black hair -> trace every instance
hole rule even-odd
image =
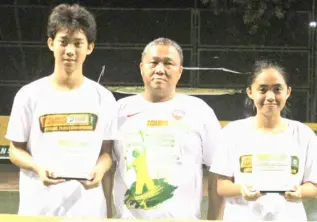
[[[95,42],[97,33],[96,27],[96,23],[95,18],[93,14],[83,7],[76,4],[72,5],[66,4],[61,4],[53,8],[48,20],[47,31],[48,37],[54,39],[57,33],[60,29],[64,28],[70,31],[82,30],[85,34],[87,38],[89,44]]]
[[[276,62],[268,60],[259,60],[254,63],[254,64],[252,68],[252,72],[247,81],[247,88],[251,89],[251,86],[257,77],[263,70],[267,69],[272,68],[276,70],[282,75],[287,86],[288,87],[290,87],[290,79],[288,74],[283,66]],[[245,102],[244,107],[245,105],[245,117],[248,117],[256,115],[256,108],[254,104],[253,100],[246,96]],[[287,118],[291,118],[290,104],[287,100],[286,103],[284,107],[281,111],[281,116]]]

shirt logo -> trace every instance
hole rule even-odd
[[[178,120],[182,119],[185,115],[185,112],[182,110],[177,109],[179,110],[174,110],[172,113],[173,118],[177,120]]]
[[[80,131],[94,131],[98,120],[98,116],[96,114],[90,113],[59,113],[57,114],[47,114],[40,116],[39,120],[40,126],[40,128],[43,133],[53,132],[57,132]]]
[[[135,113],[129,114],[128,113],[126,117],[129,118],[136,115],[140,113],[141,112],[137,112]]]

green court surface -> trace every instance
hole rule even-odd
[[[18,201],[19,199],[18,192],[14,192],[2,191],[0,193],[0,214],[16,214],[18,209]]]

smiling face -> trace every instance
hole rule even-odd
[[[85,60],[87,55],[89,55],[93,51],[94,43],[88,44],[87,38],[85,34],[82,30],[69,31],[66,29],[60,29],[56,34],[55,39],[49,38],[48,41],[48,46],[50,50],[54,53],[55,61],[55,68],[54,72],[63,72],[69,75],[75,73],[82,74],[83,64]]]
[[[268,117],[277,116],[281,116],[281,111],[285,106],[287,100],[291,92],[291,88],[287,84],[283,75],[276,69],[272,67],[266,68],[261,70],[254,79],[250,87],[247,88],[247,93],[250,99],[252,99],[257,111],[257,115],[262,115]]]
[[[142,58],[142,62],[140,64],[140,69],[142,77],[145,87],[145,94],[149,94],[151,98],[152,97],[161,97],[164,101],[164,98],[170,98],[175,92],[176,86],[181,76],[183,68],[181,64],[181,58],[179,53],[175,47],[171,45],[151,45],[146,51]]]

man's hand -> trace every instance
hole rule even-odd
[[[37,167],[36,172],[39,176],[45,186],[55,185],[61,183],[65,182],[67,180],[61,179],[53,179],[55,178],[54,171],[53,173],[50,169],[43,167]]]
[[[245,185],[241,185],[241,193],[244,199],[248,201],[254,201],[258,199],[261,195],[262,194],[258,191],[254,190],[251,186]]]
[[[89,180],[82,181],[78,181],[86,188],[84,189],[90,189],[98,187],[100,185],[105,172],[103,168],[102,170],[101,168],[96,166],[92,171],[90,174]]]

